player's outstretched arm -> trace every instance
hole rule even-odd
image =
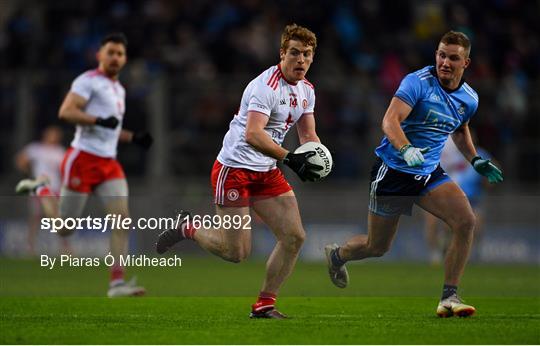
[[[117,127],[119,123],[118,119],[112,115],[104,118],[93,116],[84,112],[83,110],[86,105],[87,100],[81,96],[73,92],[69,92],[65,98],[61,106],[58,114],[60,119],[61,119],[74,124],[85,125],[96,125],[113,129]]]

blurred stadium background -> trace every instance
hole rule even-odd
[[[94,56],[101,37],[110,31],[123,31],[129,39],[128,63],[120,78],[127,90],[127,107],[124,128],[151,131],[156,142],[148,153],[129,145],[120,146],[119,158],[127,173],[131,195],[130,203],[133,217],[172,216],[177,208],[187,208],[198,214],[212,213],[209,172],[246,84],[267,67],[278,62],[279,37],[284,25],[293,22],[312,28],[320,42],[308,78],[316,85],[317,98],[316,115],[320,139],[335,152],[336,169],[327,180],[316,184],[303,184],[285,170],[296,191],[309,238],[301,255],[304,260],[322,260],[321,246],[330,241],[342,241],[352,233],[365,232],[368,177],[375,147],[381,137],[380,123],[388,102],[404,74],[433,63],[437,41],[449,28],[466,32],[472,40],[472,63],[465,76],[480,95],[480,107],[471,124],[478,136],[478,144],[488,150],[502,165],[506,181],[490,190],[485,207],[486,224],[483,242],[473,257],[473,261],[540,264],[540,76],[539,1],[327,1],[316,5],[306,1],[175,1],[157,0],[123,1],[73,1],[1,0],[0,13],[0,257],[28,257],[26,242],[28,199],[14,196],[13,188],[22,175],[14,169],[14,154],[30,141],[37,140],[43,127],[56,123],[64,129],[64,144],[68,146],[75,128],[57,121],[57,110],[72,81],[79,73],[96,66]],[[428,261],[427,248],[422,234],[423,220],[418,212],[410,218],[404,218],[394,247],[384,260]],[[71,240],[74,255],[105,254],[108,250],[108,235],[81,232]],[[273,245],[272,235],[256,223],[254,256],[266,255]],[[134,232],[132,250],[152,254],[156,232]],[[36,252],[55,254],[59,245],[55,235],[41,234]],[[293,132],[284,145],[290,149],[298,145]],[[201,254],[200,250],[183,246],[181,253]],[[99,214],[99,204],[90,202],[89,212]]]

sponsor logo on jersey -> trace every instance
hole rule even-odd
[[[431,100],[437,103],[441,103],[441,99],[440,96],[434,93],[432,93],[430,97],[430,101]]]
[[[286,105],[286,100],[285,99],[281,99],[279,104],[282,105]]]
[[[425,119],[423,124],[424,124],[430,127],[440,129],[446,132],[451,132],[457,128],[460,124],[458,120],[453,117],[449,115],[444,114],[433,109],[430,109]]]
[[[264,105],[260,104],[255,104],[256,107],[260,109],[267,110],[269,109]]]
[[[278,144],[283,140],[285,133],[281,133],[281,132],[275,129],[269,129],[272,140]]]
[[[304,98],[302,102],[302,106],[305,110],[308,106],[308,101],[305,99]]]

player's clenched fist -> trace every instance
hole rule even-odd
[[[153,138],[148,132],[144,131],[142,132],[138,132],[134,133],[132,140],[133,143],[138,145],[145,149],[149,149],[153,143]]]
[[[119,121],[115,116],[111,115],[110,117],[104,118],[100,117],[96,118],[96,120],[95,124],[106,128],[114,129],[118,126],[119,122]]]
[[[425,153],[431,148],[427,147],[422,149],[414,147],[410,144],[407,144],[400,149],[400,152],[403,158],[406,162],[409,167],[413,167],[422,165],[424,163],[425,159],[423,155]]]

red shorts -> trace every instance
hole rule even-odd
[[[255,200],[275,197],[292,190],[292,189],[279,168],[266,172],[259,172],[246,169],[229,167],[225,166],[216,160],[212,169],[211,178],[211,182],[214,193],[214,204],[230,207],[241,207],[250,206]]]
[[[105,158],[73,148],[68,148],[61,165],[62,179],[62,185],[74,191],[85,193],[91,193],[95,187],[106,181],[114,179],[125,179],[125,175],[121,166],[117,160],[113,158]]]

